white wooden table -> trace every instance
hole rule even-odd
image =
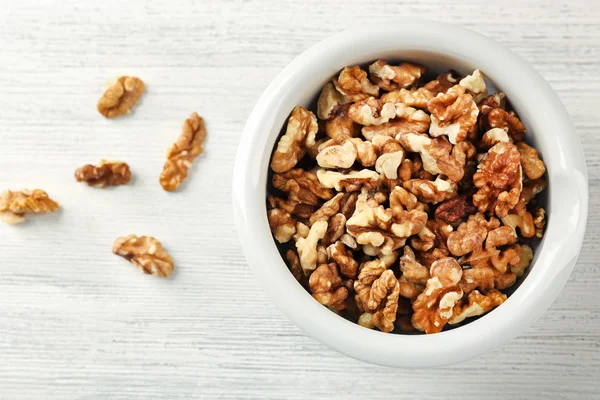
[[[288,398],[431,398],[458,399],[503,398],[600,398],[600,250],[600,199],[600,4],[597,0],[473,1],[451,2],[447,0],[376,2],[353,0],[260,1],[256,0],[200,1],[59,1],[0,0],[0,189],[43,188],[63,205],[60,214],[35,218],[23,226],[0,225],[0,399]],[[583,250],[572,277],[554,305],[534,326],[504,348],[471,361],[438,370],[397,370],[372,366],[340,355],[304,335],[273,306],[248,268],[238,243],[231,216],[230,185],[235,150],[245,121],[256,100],[278,71],[305,49],[334,32],[369,21],[418,17],[459,23],[500,41],[532,63],[557,91],[571,114],[585,148],[590,181],[590,216]],[[183,120],[194,110],[208,121],[209,140],[186,186],[178,193],[166,194],[157,183],[167,146],[178,136]],[[174,279],[165,281],[144,275],[110,252],[115,237],[131,233],[155,235],[173,255],[178,269]],[[107,79],[123,74],[137,74],[147,82],[149,90],[132,116],[106,121],[94,108]],[[136,178],[132,186],[102,191],[74,182],[74,168],[103,158],[127,160]]]

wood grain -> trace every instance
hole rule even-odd
[[[501,2],[429,0],[368,3],[364,0],[271,2],[255,0],[192,1],[20,1],[0,0],[0,188],[43,187],[63,205],[60,214],[35,218],[22,227],[0,226],[0,399],[113,399],[388,398],[503,399],[566,398],[591,399],[600,397],[600,308],[597,296],[599,282],[600,196],[600,2],[589,0],[506,0]],[[571,115],[584,146],[590,181],[590,216],[583,250],[572,277],[554,305],[534,326],[504,348],[456,366],[433,370],[399,370],[376,367],[342,356],[304,335],[273,306],[248,268],[235,235],[231,217],[230,186],[234,155],[244,122],[261,92],[277,73],[299,53],[334,32],[369,21],[401,20],[416,17],[452,22],[469,27],[502,42],[530,62],[555,88]],[[197,161],[188,182],[180,193],[165,193],[157,183],[167,146],[176,139],[183,121],[194,110],[206,118],[209,135],[205,152]],[[175,279],[164,281],[145,276],[109,251],[116,236],[130,233],[155,235],[171,253],[178,267]],[[149,90],[133,114],[117,121],[104,120],[94,109],[107,78],[133,73],[146,80]],[[73,182],[72,173],[77,166],[103,158],[124,159],[133,167],[134,186],[101,191]]]

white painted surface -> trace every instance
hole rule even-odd
[[[0,0],[0,188],[42,187],[64,206],[60,215],[39,217],[22,227],[0,226],[0,399],[267,398],[368,398],[372,397],[469,399],[490,398],[600,398],[600,303],[596,294],[600,285],[599,240],[600,104],[600,3],[592,0],[465,2],[450,7],[447,0],[375,3],[353,0],[343,2],[171,1],[40,2]],[[438,370],[397,370],[370,366],[338,354],[305,336],[271,304],[247,267],[232,228],[230,180],[235,150],[243,124],[257,98],[275,74],[299,53],[329,34],[365,21],[409,18],[413,15],[463,24],[500,41],[531,62],[551,84],[568,108],[586,150],[590,187],[590,215],[584,248],[571,279],[554,305],[534,326],[504,348],[471,361]],[[206,118],[209,135],[205,149],[182,192],[167,194],[157,184],[166,147],[176,138],[184,119],[194,110]],[[145,276],[109,251],[115,236],[130,233],[156,235],[170,251],[179,268],[173,280],[164,281]],[[138,74],[148,83],[148,92],[133,116],[107,122],[94,109],[107,78],[126,73]],[[73,182],[74,168],[104,158],[128,160],[136,177],[133,186],[101,191]]]

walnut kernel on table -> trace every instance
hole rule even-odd
[[[188,175],[188,171],[191,166],[194,159],[204,151],[202,145],[206,137],[206,130],[204,121],[195,111],[184,123],[181,133],[176,142],[171,145],[167,151],[167,158],[160,176],[160,183],[164,190],[169,191],[174,191],[181,185]]]
[[[108,118],[114,118],[129,113],[139,100],[145,89],[144,81],[136,77],[120,76],[113,85],[108,88],[98,102],[97,107],[98,111],[104,116]]]
[[[7,224],[17,224],[25,221],[25,215],[31,213],[37,214],[54,212],[59,208],[59,204],[52,200],[47,193],[39,189],[32,190],[13,191],[7,190],[0,194],[0,219]]]
[[[507,298],[505,291],[525,275],[534,257],[531,242],[543,236],[547,214],[536,196],[546,188],[545,167],[538,150],[524,142],[526,130],[504,93],[489,93],[483,73],[477,69],[467,76],[449,70],[432,79],[424,67],[410,63],[391,64],[382,59],[369,64],[368,72],[359,66],[347,66],[322,87],[315,110],[299,106],[293,109],[273,152],[267,199],[267,217],[274,238],[293,276],[320,303],[339,315],[366,328],[395,333],[435,333],[462,325],[500,306]]]
[[[109,186],[127,185],[131,179],[131,172],[127,163],[118,161],[111,161],[101,160],[101,162],[96,166],[89,164],[82,166],[75,171],[75,178],[77,182],[86,182],[89,186],[101,188]]]
[[[145,274],[149,274],[163,278],[168,277],[174,271],[174,263],[170,256],[164,249],[159,241],[152,237],[146,236],[137,236],[133,234],[124,237],[120,237],[114,242],[112,250],[114,254],[118,255],[126,259],[141,270]]]

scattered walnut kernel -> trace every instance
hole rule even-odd
[[[296,107],[273,153],[271,161],[272,178],[267,197],[268,218],[274,237],[296,279],[316,300],[341,316],[370,329],[398,333],[413,332],[436,333],[467,322],[494,309],[507,299],[504,291],[525,275],[534,256],[529,242],[543,237],[546,215],[537,195],[546,188],[545,167],[536,150],[524,142],[525,129],[503,92],[489,94],[483,75],[478,69],[466,76],[449,70],[430,82],[424,82],[425,68],[409,63],[390,65],[383,59],[370,64],[368,73],[357,66],[346,67],[322,88],[316,107],[316,117],[306,108]]]
[[[112,86],[108,88],[98,102],[97,107],[98,111],[104,116],[108,118],[114,118],[129,113],[138,101],[145,89],[144,81],[136,77],[120,76]]]
[[[59,208],[59,204],[55,202],[49,197],[47,193],[40,189],[28,190],[14,191],[6,190],[0,194],[0,219],[4,222],[11,225],[21,223],[25,221],[25,214],[32,213],[38,214],[55,212]]]
[[[126,259],[145,273],[163,278],[168,277],[174,271],[174,264],[170,256],[164,249],[159,241],[152,237],[146,236],[137,236],[133,234],[127,236],[118,238],[113,245],[112,252]]]
[[[169,191],[174,191],[181,185],[188,175],[188,170],[191,166],[193,160],[204,151],[202,145],[206,137],[206,130],[204,121],[195,111],[184,123],[180,136],[169,148],[166,156],[167,160],[164,165],[163,170],[160,176],[160,183],[164,190]]]
[[[131,179],[131,173],[127,163],[118,161],[111,161],[101,160],[101,162],[96,166],[89,164],[82,166],[75,171],[75,178],[77,182],[86,182],[89,186],[103,188],[107,186],[112,186],[125,185],[129,183]]]

